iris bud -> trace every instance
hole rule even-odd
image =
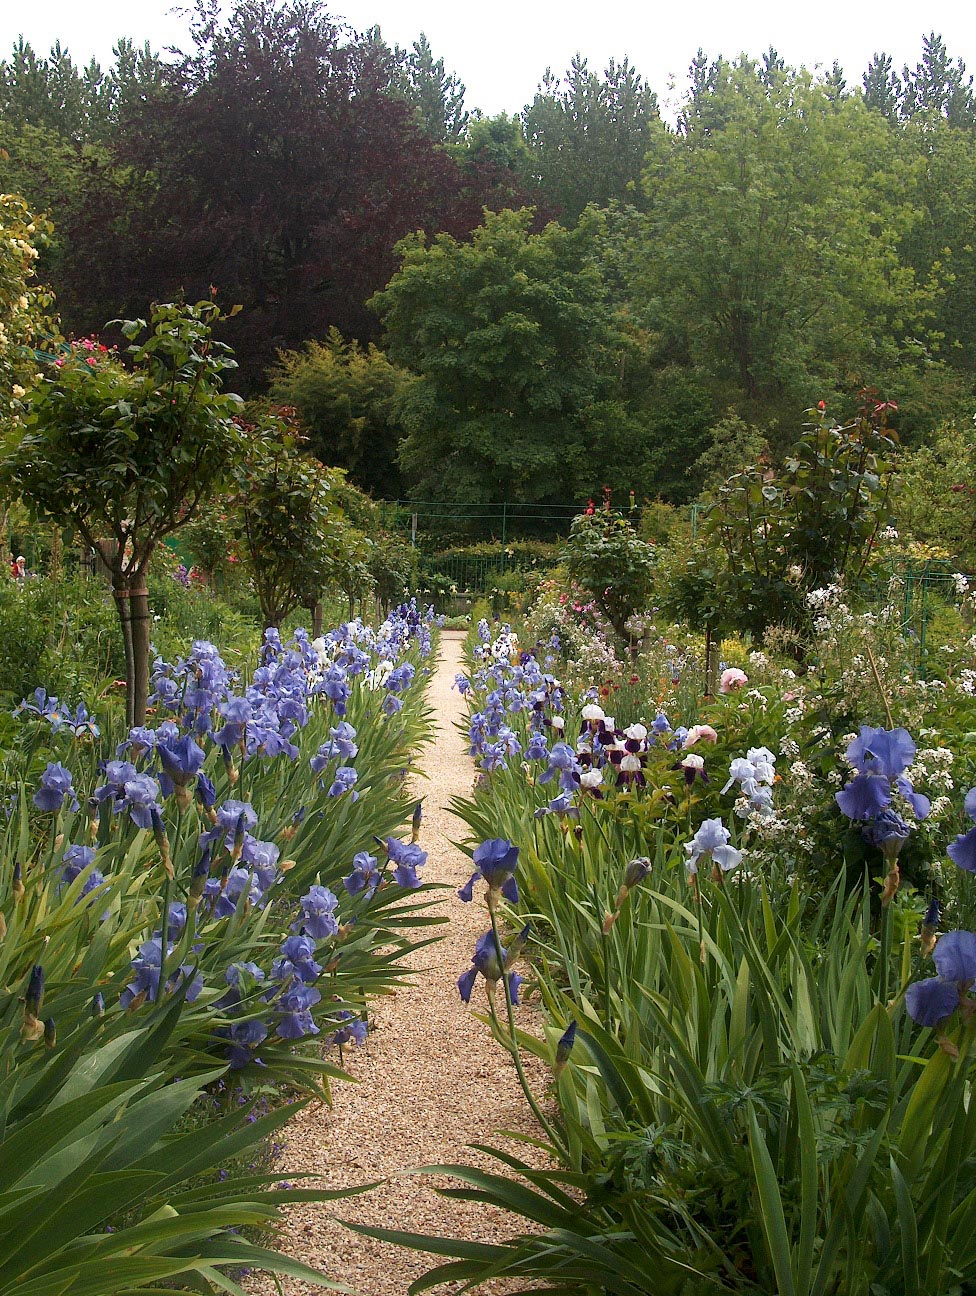
[[[34,1017],[39,1016],[42,1007],[44,994],[44,983],[45,979],[43,966],[39,964],[33,967],[29,980],[26,994],[25,1013]]]
[[[554,1073],[557,1077],[565,1067],[574,1046],[577,1029],[577,1021],[573,1019],[560,1039],[557,1044],[554,1067]]]

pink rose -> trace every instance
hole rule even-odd
[[[719,692],[723,694],[727,694],[736,689],[743,687],[748,681],[747,675],[739,668],[730,667],[723,671],[720,678]]]
[[[700,740],[714,743],[717,742],[718,735],[715,729],[708,725],[696,725],[689,730],[683,744],[684,748],[688,748],[694,745]]]

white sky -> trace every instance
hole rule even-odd
[[[976,5],[970,0],[939,0],[929,6],[897,0],[868,4],[861,0],[786,0],[700,0],[696,3],[654,3],[643,0],[491,0],[480,3],[446,0],[332,0],[329,10],[360,30],[378,23],[388,43],[408,46],[424,30],[435,53],[467,85],[467,106],[488,112],[518,112],[531,98],[547,65],[560,74],[577,50],[600,72],[609,58],[627,55],[664,101],[673,100],[685,88],[687,67],[700,45],[711,58],[720,53],[730,58],[743,50],[757,57],[772,43],[789,64],[811,67],[841,61],[850,85],[857,82],[875,51],[892,54],[896,70],[920,60],[922,33],[941,32],[953,58],[961,57],[976,74]],[[189,46],[187,20],[174,12],[173,0],[38,0],[33,5],[4,1],[0,18],[0,52],[5,58],[20,32],[42,54],[59,38],[79,64],[95,55],[103,64],[111,62],[111,46],[121,34],[160,50],[170,44]]]

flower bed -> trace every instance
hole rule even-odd
[[[536,1226],[507,1244],[468,1249],[440,1240],[438,1250],[456,1258],[425,1281],[503,1273],[620,1293],[964,1291],[976,1276],[976,1125],[971,1091],[976,937],[965,929],[976,866],[974,770],[962,742],[952,794],[935,832],[924,833],[933,811],[927,769],[908,730],[890,722],[859,727],[829,759],[838,781],[823,780],[813,863],[802,841],[763,831],[779,819],[784,739],[810,750],[815,690],[808,686],[792,720],[773,683],[752,688],[744,670],[728,668],[725,693],[696,715],[610,718],[598,701],[566,697],[551,661],[523,653],[507,627],[493,638],[483,625],[471,672],[457,682],[471,697],[471,749],[481,773],[473,797],[454,806],[471,830],[474,858],[488,887],[491,923],[458,987],[473,1002],[484,979],[494,1035],[514,1055],[534,1050],[551,1064],[560,1120],[550,1120],[538,1095],[532,1095],[556,1169],[544,1173],[501,1158],[521,1179],[454,1168],[468,1195],[505,1206]],[[519,1030],[505,922],[516,930],[549,1022],[544,1041]]]
[[[214,1181],[219,1164],[244,1158],[288,1120],[293,1106],[265,1112],[254,1103],[282,1088],[324,1095],[342,1067],[321,1056],[324,1037],[340,1045],[363,1039],[371,996],[388,990],[404,975],[401,961],[428,920],[417,827],[400,836],[414,809],[404,782],[412,754],[427,735],[422,689],[431,640],[427,619],[408,604],[376,632],[353,622],[312,643],[300,634],[287,645],[268,631],[258,667],[246,687],[227,669],[213,645],[201,642],[180,662],[155,664],[153,727],[134,730],[102,760],[99,725],[83,708],[66,708],[42,691],[22,704],[19,763],[40,775],[14,789],[2,846],[4,852],[0,1090],[4,1127],[0,1291],[117,1293],[174,1279],[213,1284],[220,1266],[256,1265],[315,1279],[310,1270],[242,1238],[242,1225],[267,1225],[281,1202],[324,1196],[319,1190],[276,1186],[274,1175],[245,1173]],[[181,1134],[188,1115],[218,1085],[229,1101],[214,1121]]]

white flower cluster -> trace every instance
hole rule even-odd
[[[950,771],[955,756],[950,749],[943,747],[917,749],[914,762],[905,774],[913,784],[927,785],[933,789],[944,792],[952,791],[954,784]]]

